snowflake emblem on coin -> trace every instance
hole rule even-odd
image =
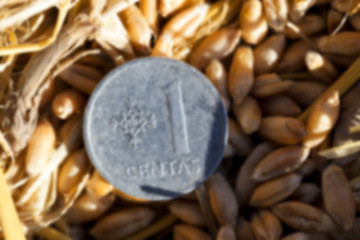
[[[142,141],[141,138],[145,135],[148,129],[156,128],[156,119],[155,115],[149,111],[143,106],[138,103],[132,95],[125,103],[125,108],[117,116],[113,117],[112,122],[114,130],[120,129],[125,136],[129,138],[130,147],[131,145],[135,150]]]

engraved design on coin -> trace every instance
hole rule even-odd
[[[182,96],[181,85],[180,80],[176,79],[169,84],[164,87],[163,88],[168,101],[168,108],[169,108],[172,133],[171,136],[173,147],[173,151],[178,154],[185,154],[190,152],[187,129]]]
[[[156,116],[145,108],[144,106],[140,105],[134,96],[130,96],[127,101],[125,105],[125,109],[124,109],[117,115],[113,117],[111,123],[114,130],[120,129],[126,137],[128,137],[131,148],[137,149],[139,144],[142,142],[141,138],[144,137],[148,129],[156,128]]]

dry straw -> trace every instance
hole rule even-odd
[[[0,200],[0,217],[4,233],[5,238],[8,240],[21,240],[25,239],[23,228],[20,221],[12,199],[11,193],[8,187],[5,179],[2,170],[0,172],[0,190],[2,194]]]

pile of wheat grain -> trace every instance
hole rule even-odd
[[[0,131],[1,165],[24,231],[29,239],[164,239],[189,240],[211,239],[224,240],[242,239],[251,240],[360,240],[360,164],[359,124],[357,110],[360,88],[354,86],[360,74],[360,0],[139,0],[19,0],[14,1],[0,1]],[[102,178],[88,160],[82,141],[81,119],[87,100],[102,77],[112,69],[132,59],[147,56],[161,56],[185,61],[202,71],[217,89],[228,112],[229,138],[223,161],[215,174],[195,192],[169,202],[153,203],[135,201],[117,190]],[[5,223],[17,220],[0,216],[3,223],[2,234],[10,239],[11,232]],[[0,197],[0,203],[5,205],[5,198]],[[353,86],[352,93],[345,95]]]

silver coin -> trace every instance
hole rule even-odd
[[[86,108],[84,123],[84,141],[89,156],[95,166],[102,176],[122,192],[138,198],[152,200],[164,200],[176,197],[192,191],[202,183],[214,172],[222,158],[227,138],[227,120],[226,113],[219,96],[216,90],[203,74],[194,68],[182,62],[170,59],[149,57],[131,61],[117,68],[108,74],[98,86],[92,95]]]

